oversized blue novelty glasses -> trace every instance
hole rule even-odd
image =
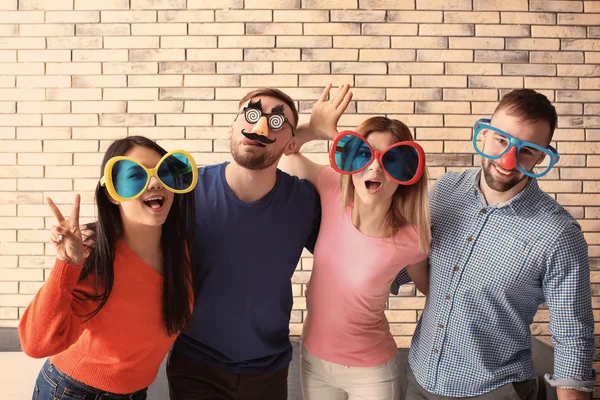
[[[560,157],[556,149],[550,145],[546,148],[530,142],[522,141],[495,127],[488,124],[492,121],[488,119],[479,119],[474,125],[474,131],[472,143],[475,150],[479,155],[492,160],[498,160],[502,158],[507,167],[501,165],[502,167],[510,170],[516,166],[520,172],[530,177],[537,178],[541,177],[547,174],[554,165],[559,161]],[[543,162],[539,162],[541,158],[544,158]],[[515,150],[511,151],[514,146]],[[486,137],[485,141],[482,139]]]

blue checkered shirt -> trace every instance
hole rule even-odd
[[[594,389],[595,373],[592,368],[594,348],[594,323],[591,304],[590,277],[586,242],[578,224],[558,203],[540,189],[535,179],[531,179],[525,189],[508,202],[488,206],[479,188],[480,167],[460,173],[450,172],[441,177],[432,188],[430,195],[432,227],[432,243],[430,255],[430,286],[423,315],[417,326],[410,350],[409,363],[420,385],[428,391],[442,396],[461,397],[481,395],[508,383],[534,379],[536,375],[532,359],[530,326],[540,304],[546,303],[550,313],[550,331],[554,344],[554,374],[546,377],[552,385]]]

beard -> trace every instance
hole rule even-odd
[[[520,172],[515,173],[512,179],[508,181],[501,181],[497,180],[494,176],[492,161],[484,158],[482,161],[482,168],[485,180],[487,185],[492,189],[498,192],[505,192],[511,189],[528,177]]]
[[[235,162],[242,167],[251,170],[262,170],[270,167],[277,162],[284,151],[284,148],[277,154],[273,154],[268,151],[267,148],[249,149],[245,153],[239,150],[243,146],[242,142],[235,145],[231,142],[231,153]]]

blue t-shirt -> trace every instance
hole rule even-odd
[[[237,373],[270,373],[288,365],[292,357],[292,348],[289,339],[289,323],[293,302],[291,279],[304,247],[313,252],[320,223],[320,199],[315,189],[309,181],[296,178],[278,170],[275,186],[264,198],[254,202],[243,202],[233,193],[225,178],[226,163],[199,168],[198,184],[195,189],[197,223],[194,267],[196,296],[192,327],[189,332],[181,333],[174,345],[173,351],[180,352],[214,366]]]

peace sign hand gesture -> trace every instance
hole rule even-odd
[[[47,203],[58,221],[58,225],[54,225],[51,230],[51,235],[50,239],[56,249],[57,258],[69,264],[76,265],[81,265],[83,260],[84,250],[83,242],[81,234],[79,221],[80,203],[80,195],[76,195],[73,205],[71,215],[69,219],[65,219],[60,211],[50,198],[46,198]]]

